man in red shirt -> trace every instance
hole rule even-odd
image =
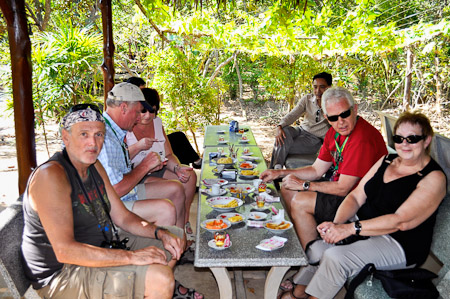
[[[324,221],[332,221],[338,207],[347,194],[357,185],[359,181],[377,160],[382,156],[387,154],[386,146],[380,132],[362,118],[357,115],[357,106],[350,92],[344,88],[338,87],[327,89],[322,96],[322,108],[326,118],[332,127],[326,133],[323,145],[317,158],[313,165],[296,169],[276,170],[268,169],[261,174],[261,178],[266,182],[279,178],[283,178],[281,192],[287,208],[295,225],[298,236],[303,247],[318,237],[316,226]],[[330,180],[324,180],[322,177],[332,167],[333,174]]]

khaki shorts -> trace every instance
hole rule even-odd
[[[145,279],[148,266],[138,266],[132,265],[112,267],[87,267],[65,264],[60,273],[55,276],[46,287],[36,291],[43,298],[59,298],[63,299],[81,298],[85,299],[104,298],[144,298],[145,286]],[[164,250],[162,242],[158,240],[134,236],[124,232],[120,233],[121,240],[125,237],[129,238],[128,246],[133,250],[150,246],[155,246]],[[183,238],[183,232],[180,228],[174,227],[167,227],[171,232],[181,238]],[[165,250],[168,261],[172,259],[171,254]]]

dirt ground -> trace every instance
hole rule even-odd
[[[242,105],[237,101],[230,100],[221,107],[221,124],[228,124],[230,120],[236,120],[241,124],[245,124],[251,126],[254,135],[262,151],[266,161],[270,161],[270,159],[275,133],[275,126],[279,121],[288,111],[287,105],[276,102],[267,102],[262,105],[251,102]],[[0,99],[0,202],[0,208],[6,206],[17,199],[18,195],[18,177],[16,151],[16,143],[13,117],[4,111],[6,106],[2,99]],[[36,147],[37,161],[38,165],[44,162],[55,152],[61,149],[61,145],[58,130],[58,125],[51,121],[46,121],[46,127],[49,147],[47,152],[42,128],[36,128]],[[436,131],[444,135],[449,136],[450,128],[450,117],[438,117],[430,107],[424,106],[420,108],[429,116]],[[380,130],[381,125],[380,121],[374,109],[365,103],[359,103],[359,114]],[[203,140],[203,130],[201,129],[196,132],[197,143],[202,154]],[[392,109],[383,111],[393,115],[398,115],[401,111]],[[237,110],[236,107],[243,107]]]

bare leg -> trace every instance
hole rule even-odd
[[[189,173],[191,174],[188,181],[184,183],[182,183],[183,185],[185,197],[185,214],[184,223],[185,225],[188,221],[189,223],[190,208],[193,201],[196,189],[196,186],[197,178],[196,174],[193,170]],[[167,170],[164,174],[164,178],[167,179],[174,179],[178,180],[178,178],[176,174],[171,171]]]
[[[170,267],[158,264],[153,264],[148,266],[146,274],[145,283],[145,298],[152,299],[160,299],[158,298],[168,299],[172,298],[174,290],[175,284],[175,280],[172,269]]]
[[[171,226],[175,225],[176,221],[176,209],[174,205],[170,200],[164,199],[147,199],[145,200],[140,200],[135,202],[132,209],[132,212],[146,220],[150,222],[154,222],[156,225],[167,226]]]
[[[305,246],[311,241],[316,239],[318,235],[316,230],[317,224],[314,215],[317,193],[313,192],[303,191],[305,192],[297,192],[293,199],[291,203],[291,216],[295,225],[296,230],[302,246],[305,250]]]
[[[146,195],[147,198],[167,198],[172,201],[175,206],[176,210],[176,226],[184,229],[185,209],[185,197],[183,185],[177,180],[169,180],[161,178],[150,177],[145,181]]]
[[[281,186],[281,194],[285,204],[285,206],[290,216],[291,214],[291,207],[292,201],[294,197],[298,192],[297,191],[289,190]]]

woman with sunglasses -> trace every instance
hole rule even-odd
[[[366,264],[373,263],[378,270],[390,270],[417,267],[423,264],[429,253],[432,235],[438,208],[446,193],[446,178],[442,169],[429,155],[433,131],[429,121],[423,114],[406,112],[400,116],[395,125],[393,139],[397,153],[388,155],[380,159],[363,178],[356,189],[351,192],[340,205],[333,222],[324,222],[317,226],[317,230],[323,240],[314,242],[306,251],[311,264],[316,262],[316,266],[310,265],[300,270],[299,283],[291,293],[286,294],[281,298],[333,298],[349,277],[357,274]],[[349,237],[359,240],[351,243]]]
[[[173,153],[170,142],[167,137],[161,120],[157,115],[160,105],[159,93],[154,89],[144,88],[142,90],[145,99],[151,108],[142,110],[139,123],[135,125],[132,132],[128,132],[126,138],[129,149],[130,156],[134,165],[139,164],[149,152],[156,152],[161,156],[162,160],[167,159],[167,164],[160,170],[149,174],[143,179],[148,183],[152,184],[152,189],[155,193],[163,190],[165,181],[170,180],[175,180],[182,184],[184,196],[178,200],[184,204],[183,212],[185,229],[189,238],[192,238],[192,231],[189,221],[189,216],[190,208],[195,192],[197,178],[195,172],[190,167],[180,164],[179,160]]]

